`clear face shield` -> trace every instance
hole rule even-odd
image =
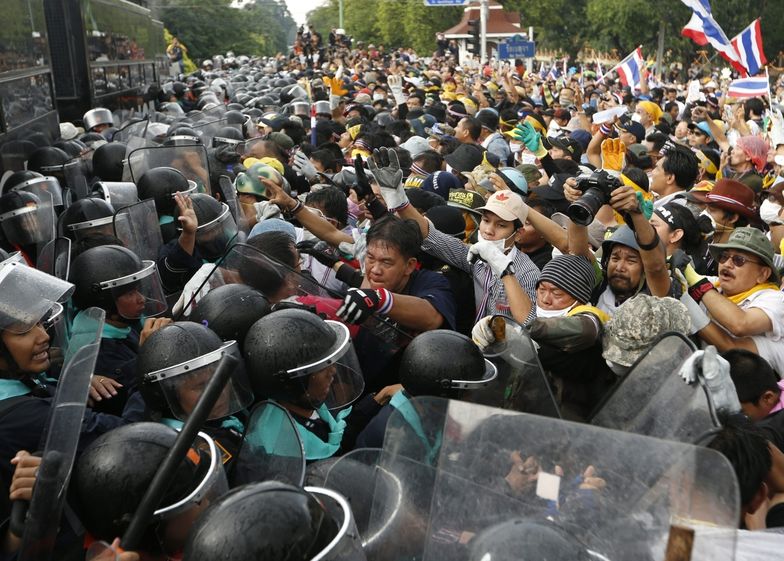
[[[35,195],[40,199],[45,201],[51,198],[52,206],[57,207],[62,207],[64,203],[62,188],[57,178],[50,176],[32,178],[16,186],[13,191],[23,191],[31,193]],[[63,166],[57,169],[61,169],[65,166]]]
[[[127,319],[136,319],[160,315],[166,311],[167,306],[161,280],[155,262],[144,260],[142,269],[135,273],[107,281],[99,283],[100,290],[110,291],[119,315]]]
[[[196,243],[203,257],[208,260],[215,260],[224,254],[226,249],[232,241],[237,235],[238,229],[229,207],[226,203],[222,203],[222,212],[220,216],[214,220],[205,224],[198,226],[196,234]]]
[[[303,390],[303,398],[310,407],[317,408],[324,404],[329,410],[339,410],[353,403],[361,394],[364,388],[364,381],[358,359],[351,340],[348,328],[343,323],[327,320],[326,322],[335,333],[336,337],[336,342],[328,354],[316,362],[286,371],[285,376],[299,381]]]
[[[216,350],[186,362],[146,374],[145,377],[148,382],[159,383],[171,411],[177,419],[185,421],[193,410],[216,370],[222,356],[225,352],[240,357],[236,341],[229,341]],[[208,420],[225,418],[247,407],[253,400],[253,394],[241,361],[239,366],[234,370],[228,382],[209,415]]]
[[[28,332],[39,323],[45,323],[47,327],[54,327],[62,317],[62,306],[58,303],[67,301],[75,289],[74,285],[20,263],[12,257],[0,263],[0,331],[9,331],[16,334],[23,334]]]
[[[113,216],[109,216],[69,225],[68,229],[73,233],[74,239],[78,242],[88,237],[99,235],[114,236]]]
[[[114,235],[122,241],[124,245],[142,259],[154,261],[158,259],[159,250],[163,245],[163,240],[159,225],[159,221],[155,206],[154,200],[148,198],[147,200],[135,203],[116,210],[113,220]]]
[[[6,239],[11,243],[20,246],[26,246],[35,245],[42,246],[54,239],[54,211],[52,207],[43,203],[31,203],[26,206],[6,212],[0,216],[0,226]]]
[[[75,158],[63,165],[63,174],[66,185],[72,192],[76,199],[86,198],[89,193],[88,178],[92,176],[92,159]],[[92,155],[93,151],[87,152]]]
[[[110,203],[115,210],[119,210],[130,205],[139,202],[138,191],[135,183],[129,182],[96,182],[93,186],[90,196],[100,198]]]
[[[326,547],[313,557],[311,561],[364,561],[366,557],[362,547],[362,542],[354,520],[351,508],[346,498],[333,490],[321,487],[312,487],[308,486],[303,489],[315,497],[338,525],[338,532],[326,546]]]
[[[188,180],[196,185],[196,191],[211,194],[212,190],[210,183],[208,157],[206,147],[192,142],[186,145],[176,146],[159,146],[134,150],[128,157],[128,165],[132,181],[136,183],[148,170],[159,167],[168,167],[176,169],[182,173]]]

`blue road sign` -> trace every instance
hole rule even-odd
[[[432,7],[435,6],[460,6],[469,4],[469,0],[424,0],[424,5]]]
[[[498,58],[501,59],[534,58],[535,54],[535,42],[523,40],[519,40],[515,37],[511,39],[501,43],[498,46]]]

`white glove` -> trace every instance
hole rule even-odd
[[[294,155],[294,162],[292,166],[298,175],[304,176],[309,182],[314,180],[317,176],[317,171],[314,165],[310,161],[308,157],[303,152],[299,151]]]
[[[178,300],[174,305],[172,310],[174,315],[179,315],[181,311],[184,317],[188,317],[193,309],[193,305],[202,299],[209,291],[211,287],[207,280],[216,266],[213,262],[202,265],[186,284]]]
[[[679,300],[687,307],[691,321],[691,325],[690,334],[693,335],[706,327],[711,321],[709,317],[696,301],[690,296],[687,290],[685,290]]]
[[[377,151],[377,156],[381,159],[388,159],[389,164],[382,167],[377,164],[375,157],[368,159],[368,164],[375,181],[379,186],[386,205],[389,210],[393,212],[407,205],[409,201],[402,182],[403,175],[397,154],[393,149],[382,148]]]
[[[254,204],[256,214],[257,222],[261,222],[268,219],[282,218],[282,214],[280,208],[275,204],[269,201],[261,201]]]
[[[497,340],[496,339],[491,327],[491,322],[494,316],[485,316],[478,321],[472,329],[471,338],[477,346],[483,351]],[[507,321],[505,324],[505,339],[509,340],[519,335],[514,327]]]
[[[343,99],[341,96],[330,94],[329,99],[330,105],[330,109],[333,111],[338,108]]]
[[[482,240],[472,245],[469,249],[467,257],[469,264],[473,264],[476,259],[478,258],[485,262],[491,269],[496,277],[500,278],[504,271],[512,264],[513,260],[510,256],[504,253],[494,242],[487,240]]]
[[[705,382],[717,411],[724,411],[728,413],[735,413],[741,411],[741,406],[738,398],[736,389],[730,375],[730,365],[723,357],[719,356],[715,346],[708,346],[704,353],[702,361],[702,372]]]
[[[678,374],[687,384],[691,384],[695,382],[700,368],[701,362],[704,352],[703,350],[698,350],[693,353],[681,366]]]
[[[395,100],[396,105],[400,105],[405,103],[406,99],[403,94],[402,81],[402,77],[397,75],[392,75],[387,78],[387,83],[393,96]]]

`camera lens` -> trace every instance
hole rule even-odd
[[[567,214],[572,221],[576,224],[584,226],[588,226],[593,220],[596,213],[606,201],[603,193],[599,189],[592,187],[585,192],[580,198],[569,206],[567,210]]]

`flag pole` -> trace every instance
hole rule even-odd
[[[770,78],[769,77],[768,66],[766,63],[765,67],[765,71],[767,82],[767,92],[769,99],[769,104],[772,110],[773,103],[773,100],[771,92]]]

